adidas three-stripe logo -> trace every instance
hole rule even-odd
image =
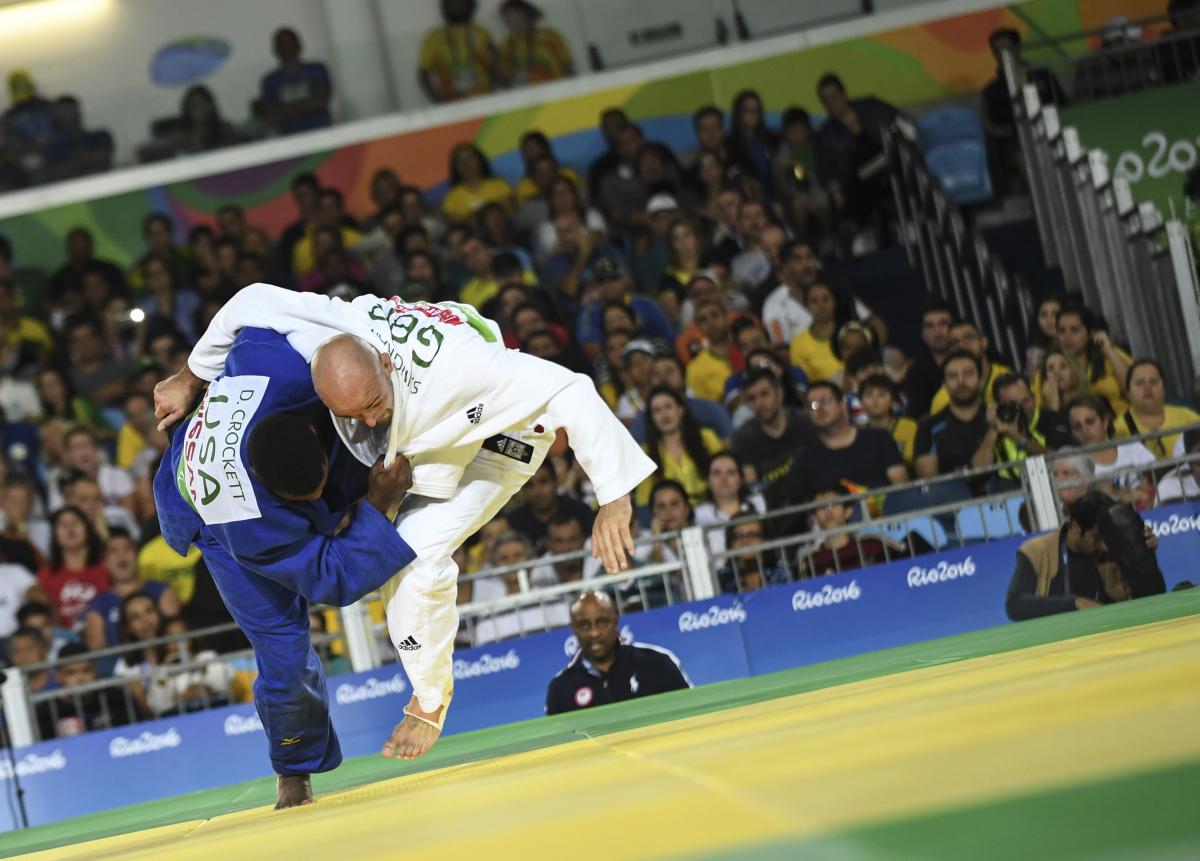
[[[413,636],[410,635],[401,642],[395,645],[398,649],[408,651],[414,651],[421,648],[420,644],[415,639]]]
[[[477,424],[481,421],[483,409],[483,404],[481,403],[467,411],[466,415],[470,423]]]

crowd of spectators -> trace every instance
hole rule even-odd
[[[220,671],[165,674],[186,656],[245,645],[237,638],[184,648],[156,643],[158,636],[229,620],[197,550],[177,556],[158,533],[151,482],[166,441],[153,420],[152,387],[182,366],[196,337],[235,290],[261,280],[347,299],[364,293],[472,303],[499,324],[507,344],[586,375],[654,461],[657,471],[634,493],[640,564],[680,559],[678,531],[691,524],[731,526],[713,531],[714,552],[752,546],[785,530],[818,533],[798,560],[732,554],[718,576],[728,591],[872,564],[886,555],[880,541],[849,541],[841,529],[860,513],[838,497],[987,466],[1000,468],[968,484],[976,495],[1012,485],[1026,456],[1112,440],[1112,445],[1072,460],[1111,493],[1144,508],[1156,499],[1157,461],[1200,446],[1180,433],[1147,446],[1119,439],[1200,422],[1190,407],[1166,404],[1163,371],[1152,357],[1132,357],[1109,338],[1106,324],[1076,296],[1045,295],[1034,313],[1030,351],[1005,363],[976,324],[936,300],[922,308],[917,354],[906,356],[838,264],[893,234],[882,177],[870,168],[880,154],[880,131],[898,112],[876,98],[851,98],[832,72],[815,89],[829,119],[815,129],[799,105],[784,111],[782,128],[773,128],[755,91],[737,94],[729,115],[713,104],[694,113],[695,149],[679,153],[650,140],[619,107],[599,117],[608,149],[579,173],[559,163],[549,138],[533,129],[518,141],[526,173],[516,187],[493,175],[487,156],[469,141],[448,152],[450,189],[438,206],[402,179],[402,164],[373,176],[370,211],[347,212],[341,191],[304,172],[290,181],[296,220],[275,236],[250,223],[233,202],[183,235],[168,215],[153,212],[143,223],[144,250],[130,267],[98,258],[86,228],[66,235],[62,266],[41,285],[42,314],[28,314],[12,280],[15,248],[0,236],[0,409],[5,420],[0,535],[0,628],[11,663],[22,667],[59,654],[78,658],[72,679],[113,673],[132,682],[120,710],[102,696],[67,726],[96,725],[237,698],[235,679]],[[464,572],[508,565],[504,577],[463,581],[460,602],[484,602],[536,586],[583,580],[600,573],[596,561],[541,558],[586,551],[595,498],[563,439],[512,506],[458,552]],[[483,620],[459,640],[477,644],[566,623],[565,605],[542,603]],[[299,51],[277,37],[283,74],[305,77],[310,96],[278,115],[281,122],[317,122],[322,81],[288,66]],[[620,592],[620,610],[649,606],[681,586],[668,576]],[[147,642],[116,662],[87,660],[72,644],[89,648]],[[803,517],[754,522],[743,517],[816,502]],[[34,691],[67,685],[59,668],[30,675]],[[1195,472],[1164,477],[1180,492],[1195,491]],[[1142,469],[1103,478],[1131,464]]]

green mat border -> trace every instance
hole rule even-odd
[[[1200,590],[1189,590],[1106,607],[991,628],[755,677],[712,684],[688,690],[446,737],[425,757],[414,762],[398,762],[371,755],[347,759],[335,772],[313,776],[314,790],[318,795],[394,777],[486,760],[786,696],[935,665],[951,663],[1200,613]],[[196,819],[203,819],[271,804],[274,800],[274,776],[103,811],[0,836],[0,858]],[[790,858],[803,846],[807,857],[824,857],[824,851],[843,851],[847,845],[830,836],[829,841],[791,842],[757,848],[755,852],[783,852]],[[880,831],[857,829],[854,839],[862,841],[879,832],[900,848],[907,829],[919,826],[909,822]],[[933,818],[949,830],[957,814],[945,813]],[[786,857],[766,854],[755,857]]]

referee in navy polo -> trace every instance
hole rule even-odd
[[[571,626],[580,646],[567,665],[549,684],[546,703],[546,714],[554,714],[691,687],[691,683],[673,652],[655,646],[637,643],[625,646],[619,642],[619,614],[612,599],[606,592],[590,591],[583,594],[572,604],[570,612]]]

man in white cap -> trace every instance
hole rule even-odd
[[[601,504],[593,529],[593,552],[613,574],[627,567],[626,552],[632,554],[630,493],[655,467],[600,398],[590,379],[543,360],[504,348],[498,327],[467,305],[414,303],[363,295],[352,303],[256,283],[244,289],[221,309],[195,347],[184,370],[156,387],[156,414],[166,425],[183,416],[205,382],[218,376],[236,333],[249,325],[274,328],[310,364],[316,393],[330,410],[342,441],[363,464],[403,451],[412,463],[412,489],[396,520],[398,531],[418,557],[382,589],[390,632],[415,694],[382,753],[411,759],[422,754],[438,739],[452,692],[451,656],[457,624],[457,568],[450,554],[499,511],[536,470],[562,427]]]

